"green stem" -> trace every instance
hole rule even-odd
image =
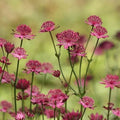
[[[84,108],[84,110],[82,114],[81,120],[82,120],[84,115],[86,111],[86,108]]]
[[[1,48],[3,55],[4,57],[5,55],[4,50],[2,46]]]
[[[79,67],[79,77],[80,83],[80,87],[82,87],[81,74],[82,64],[83,56],[81,56]]]
[[[65,113],[67,113],[67,101],[65,101]]]
[[[42,106],[42,120],[44,120],[44,112],[43,103]]]
[[[32,72],[32,78],[31,83],[31,87],[30,100],[30,113],[32,110],[32,101],[31,103],[32,95],[32,89],[34,76],[34,72]]]
[[[22,90],[22,112],[24,112],[24,90]]]
[[[84,83],[84,87],[83,96],[85,93],[86,85],[85,85],[87,77],[88,69],[89,71],[90,63],[92,62],[93,56],[94,54],[99,41],[99,38],[98,38],[93,51],[91,56],[89,60],[88,58],[88,63],[85,75]]]
[[[20,48],[22,47],[23,43],[23,39],[21,39]]]
[[[109,95],[108,104],[108,109],[107,120],[109,120],[110,109],[109,108],[111,97],[111,93],[112,89],[110,87],[109,91]]]
[[[55,120],[56,114],[55,115],[56,110],[56,106],[54,109],[54,120]]]
[[[3,120],[5,120],[5,112],[3,112]]]

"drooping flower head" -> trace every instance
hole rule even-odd
[[[113,109],[112,112],[114,115],[120,117],[120,108],[115,108],[117,109]]]
[[[46,74],[47,73],[52,73],[53,71],[53,67],[51,63],[42,63],[41,68],[41,72]]]
[[[106,89],[108,87],[112,89],[114,89],[114,87],[118,87],[120,85],[119,76],[115,75],[112,75],[110,74],[106,76],[104,80],[103,78],[103,81],[99,83],[104,84],[105,84]]]
[[[54,30],[55,28],[55,23],[51,21],[47,21],[43,23],[41,27],[40,32],[49,32]]]
[[[114,104],[112,103],[108,103],[108,106],[107,107],[105,106],[102,107],[105,108],[107,110],[112,110],[114,106]]]
[[[59,46],[63,45],[65,49],[69,49],[67,48],[70,47],[74,45],[75,45],[75,43],[79,38],[79,34],[78,33],[71,30],[67,30],[65,31],[64,31],[60,33],[59,32],[56,36],[59,43],[58,45],[61,45]]]
[[[31,33],[32,32],[30,27],[26,25],[20,25],[16,28],[16,32],[14,34],[15,37],[18,38],[23,39],[24,38],[29,40],[34,38],[34,36],[36,36]]]
[[[98,26],[92,30],[94,31],[92,32],[91,33],[92,36],[96,36],[98,39],[103,38],[107,38],[109,36],[104,34],[108,33],[107,32],[106,28],[105,28],[101,26]]]
[[[9,112],[12,107],[12,104],[9,102],[5,100],[4,100],[0,102],[1,109],[0,110],[2,112]]]
[[[5,50],[7,53],[11,53],[12,52],[14,48],[14,44],[9,43],[11,42],[6,42],[4,45]]]
[[[84,108],[87,108],[94,109],[94,100],[91,98],[87,96],[84,96],[82,99],[81,98],[79,103],[82,104]]]
[[[89,120],[105,120],[103,117],[103,115],[99,115],[98,113],[94,114],[92,113],[89,118]]]
[[[25,50],[24,49],[24,48],[17,47],[19,48],[15,48],[13,53],[11,53],[12,55],[20,60],[22,59],[26,59],[27,55]]]
[[[30,60],[26,63],[26,67],[25,72],[29,74],[29,73],[33,72],[37,74],[41,72],[41,63],[39,61],[35,60]]]
[[[5,39],[1,38],[0,39],[0,48],[3,47],[4,47],[4,45],[7,41]]]
[[[27,89],[30,85],[30,82],[25,79],[20,79],[17,83],[16,88],[19,89],[23,90]]]
[[[100,17],[99,19],[99,16],[93,15],[89,17],[88,17],[86,21],[84,22],[92,26],[101,26],[102,22]]]
[[[8,61],[10,60],[5,56],[3,56],[0,60],[0,62],[4,64],[8,65],[12,64]]]
[[[17,115],[15,116],[15,120],[25,120],[25,113],[21,112],[17,112]]]
[[[65,113],[62,117],[63,117],[63,120],[79,120],[81,117],[82,116],[81,112],[79,113],[80,112],[76,112],[72,111],[72,112]]]

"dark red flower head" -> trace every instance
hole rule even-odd
[[[30,84],[29,81],[28,81],[25,79],[20,79],[17,83],[16,87],[17,89],[21,89],[24,90],[28,88]]]
[[[60,75],[60,71],[58,70],[54,70],[52,75],[55,77],[59,77]]]
[[[14,44],[12,44],[9,42],[8,42],[4,44],[5,51],[8,53],[11,53],[12,52],[14,48]]]

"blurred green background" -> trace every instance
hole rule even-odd
[[[20,40],[16,38],[12,35],[12,29],[16,29],[17,25],[24,24],[29,25],[32,29],[32,33],[36,35],[35,39],[28,41],[29,40],[24,40],[23,46],[27,52],[28,56],[26,60],[21,60],[20,65],[20,69],[19,78],[24,78],[31,79],[31,76],[29,75],[26,76],[22,71],[26,63],[30,59],[35,59],[41,62],[48,62],[53,63],[54,69],[58,69],[57,60],[54,55],[54,51],[50,37],[48,33],[39,33],[40,28],[42,23],[48,20],[54,21],[56,25],[60,25],[60,28],[53,32],[54,38],[56,41],[55,35],[60,32],[64,30],[70,29],[80,33],[81,35],[85,35],[88,37],[90,30],[90,26],[83,22],[91,15],[96,15],[101,18],[103,22],[103,26],[107,29],[109,37],[108,40],[115,41],[115,37],[114,36],[119,29],[120,31],[120,0],[0,0],[0,16],[1,14],[0,23],[0,37],[5,39],[13,43],[15,43],[16,47],[20,45]],[[92,112],[98,112],[102,113],[103,109],[102,106],[107,104],[107,100],[106,95],[108,94],[108,90],[104,88],[104,85],[100,85],[99,82],[102,78],[104,78],[108,71],[106,67],[107,61],[105,55],[95,57],[90,70],[94,77],[94,79],[88,86],[87,94],[95,99],[96,106],[95,111],[89,110],[88,115]],[[59,80],[55,78],[50,75],[47,75],[47,83],[43,88],[42,92],[47,93],[48,90],[52,88],[59,88],[63,89],[60,84]],[[119,50],[114,50],[109,52],[109,64],[113,67],[119,64]],[[66,77],[69,77],[70,71],[69,63],[68,63],[66,55],[67,55],[66,51],[62,49],[62,57],[61,55],[63,69]],[[1,95],[0,100],[6,100],[11,99],[11,92],[9,92],[11,88],[7,85],[5,85],[0,87]],[[79,99],[75,97],[70,97],[69,102],[69,106],[70,110],[74,109],[78,110],[78,103]],[[12,63],[9,69],[11,73],[14,73],[16,69],[16,64],[17,60],[11,56],[10,59],[11,63]],[[42,75],[40,76],[35,76],[34,84],[38,85],[41,89],[42,83],[44,76]],[[89,57],[90,51],[95,44],[96,38],[92,37],[88,52]],[[118,54],[118,62],[116,63],[112,56],[117,52]],[[117,99],[116,95],[118,91],[115,88],[113,96],[113,100]],[[84,61],[83,70],[83,74],[84,74],[87,61]],[[86,120],[89,118],[86,114]],[[78,70],[77,64],[75,69]],[[118,46],[120,43],[116,42]],[[57,40],[56,43],[57,45]]]

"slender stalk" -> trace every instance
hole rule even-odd
[[[81,117],[81,120],[83,120],[83,117],[86,111],[86,109],[85,107]]]
[[[65,113],[67,113],[67,101],[65,101]]]
[[[90,33],[86,44],[85,48],[86,50],[91,37],[91,35]],[[91,33],[94,27],[93,25],[90,32]]]
[[[17,64],[16,73],[14,86],[14,100],[15,110],[15,114],[17,114],[17,107],[16,94],[16,87],[18,74],[19,68],[19,62],[20,62],[18,58]]]
[[[31,87],[30,100],[30,113],[32,110],[32,105],[31,101],[32,97],[32,89],[34,76],[34,72],[32,72],[32,78],[31,83]]]
[[[60,120],[60,109],[58,109],[58,115],[57,120]]]
[[[21,39],[20,48],[22,47],[23,43],[23,39]]]
[[[108,104],[108,109],[107,120],[109,120],[109,117],[110,111],[109,107],[110,103],[109,105],[111,98],[111,93],[112,89],[110,87],[109,91],[109,95]]]
[[[44,112],[43,103],[42,106],[42,120],[44,120]]]
[[[5,112],[3,112],[3,120],[5,120]]]
[[[92,63],[93,56],[94,54],[99,41],[99,38],[98,38],[93,51],[91,56],[89,60],[88,58],[88,64],[86,70],[84,82],[84,87],[83,94],[84,96],[85,92],[86,84],[85,86],[87,75],[90,65],[91,61]]]
[[[79,67],[79,77],[80,83],[80,87],[82,87],[81,74],[82,64],[83,56],[81,56]]]
[[[3,55],[4,57],[5,55],[4,50],[2,46],[1,48]]]
[[[54,109],[54,120],[55,120],[56,114],[55,115],[56,110],[56,106]]]
[[[22,112],[24,112],[24,90],[22,90]]]

